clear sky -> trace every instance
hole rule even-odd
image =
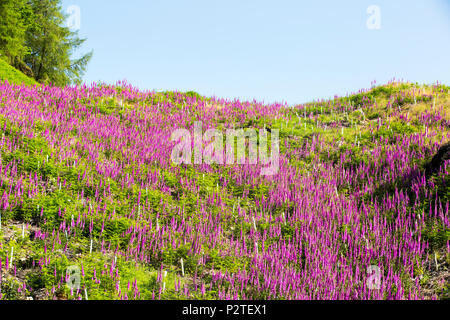
[[[228,98],[255,99],[266,102],[283,101],[293,104],[350,93],[362,88],[368,88],[375,79],[380,84],[394,78],[423,83],[441,82],[450,85],[450,0],[312,0],[308,1],[296,0],[127,0],[63,0],[63,10],[74,4],[80,8],[80,35],[87,38],[83,51],[94,49],[94,55],[84,79],[88,83],[100,80],[111,84],[124,79],[141,89],[162,90],[196,91],[203,95]],[[366,10],[374,4],[380,9],[379,18]],[[368,29],[367,20],[373,28],[379,20],[380,29]]]

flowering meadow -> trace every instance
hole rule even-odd
[[[350,95],[296,106],[202,97],[195,93],[141,91],[122,81],[115,86],[100,84],[66,87],[12,85],[0,81],[0,241],[1,299],[145,299],[334,299],[444,299],[450,296],[449,162],[432,175],[425,175],[425,168],[439,147],[450,140],[450,87],[439,84],[425,86],[395,81]],[[173,164],[171,154],[175,143],[171,139],[172,132],[181,127],[192,131],[196,121],[201,121],[203,129],[252,128],[258,131],[280,130],[279,171],[273,176],[260,175],[262,164]]]

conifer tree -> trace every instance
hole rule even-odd
[[[77,31],[72,31],[64,25],[66,17],[62,12],[60,4],[60,0],[27,0],[32,12],[32,18],[27,28],[25,45],[29,48],[29,52],[25,57],[25,62],[32,70],[35,78],[38,82],[45,83],[51,83],[57,86],[62,86],[74,83],[79,83],[88,63],[92,56],[92,52],[84,55],[76,59],[72,59],[72,54],[84,43],[85,39],[79,39]]]
[[[24,22],[24,14],[27,5],[24,0],[0,0],[0,52],[2,56],[9,64],[14,65],[19,60],[21,60],[27,51],[25,43],[25,35],[27,27]]]

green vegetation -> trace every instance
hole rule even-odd
[[[20,85],[21,84],[30,85],[34,85],[39,84],[33,79],[28,77],[5,62],[4,60],[0,59],[0,81],[5,81],[6,79],[9,83],[14,84]]]
[[[34,78],[37,82],[46,84],[51,83],[56,86],[63,86],[75,83],[80,83],[83,74],[92,56],[92,52],[75,59],[72,58],[73,53],[84,43],[85,39],[79,39],[77,31],[72,31],[64,25],[66,16],[61,12],[61,0],[1,0],[0,5],[0,53],[5,61],[28,76]]]
[[[92,299],[219,299],[232,289],[238,297],[261,299],[295,298],[288,287],[266,288],[269,277],[274,284],[283,275],[288,282],[293,272],[303,272],[307,281],[314,274],[330,279],[328,272],[335,276],[342,275],[333,260],[324,274],[315,262],[334,256],[340,264],[366,275],[367,263],[380,264],[399,278],[377,298],[395,299],[408,298],[408,290],[416,292],[419,298],[448,298],[448,286],[437,281],[433,264],[439,265],[439,273],[448,265],[450,255],[446,252],[450,234],[444,217],[449,199],[448,175],[442,172],[425,181],[418,180],[425,164],[448,135],[449,87],[390,84],[360,95],[291,107],[280,107],[274,115],[258,104],[239,105],[234,108],[194,93],[163,92],[144,95],[126,88],[98,85],[72,99],[60,100],[60,88],[33,89],[28,97],[25,92],[17,104],[17,94],[9,90],[11,104],[4,98],[0,124],[2,171],[0,188],[1,204],[0,258],[3,264],[13,255],[13,267],[4,268],[1,299],[85,299],[84,292]],[[172,127],[174,115],[190,115],[188,123],[210,112],[218,128],[233,123],[239,127],[280,129],[280,143],[286,178],[273,181],[259,177],[240,178],[242,167],[213,166],[205,168],[168,164],[166,155],[151,159],[163,149],[166,140],[155,134],[154,139],[160,142],[149,149],[145,137]],[[71,292],[64,277],[70,266],[81,269],[81,290]],[[362,294],[361,279],[347,277],[346,281]],[[403,250],[401,257],[377,250],[391,247]],[[420,244],[425,247],[424,254],[411,253],[410,247]],[[17,114],[37,115],[26,123]],[[373,255],[368,262],[356,249],[363,253],[372,250]],[[238,279],[245,273],[250,276],[248,285]],[[310,287],[297,289],[308,298]],[[411,277],[419,278],[421,289]],[[354,299],[374,298],[368,294]],[[100,95],[89,94],[100,88]]]

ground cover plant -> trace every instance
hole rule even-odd
[[[4,61],[5,60],[0,59],[0,81],[4,82],[5,80],[13,84],[17,84],[34,85],[38,83],[33,79],[29,78],[19,71],[14,68]]]
[[[102,84],[60,87],[0,83],[0,241],[1,299],[386,299],[449,299],[450,228],[449,219],[449,164],[445,161],[438,171],[426,175],[427,165],[440,146],[450,140],[450,87],[441,84],[425,85],[393,81],[352,95],[295,106],[203,97],[195,93],[141,91],[122,81],[114,86]],[[202,121],[204,129],[251,128],[258,130],[280,130],[280,169],[274,176],[260,176],[261,164],[209,165],[176,165],[170,160],[174,143],[170,138],[174,129],[185,128],[192,131],[195,121]],[[79,275],[74,286],[73,270]]]

